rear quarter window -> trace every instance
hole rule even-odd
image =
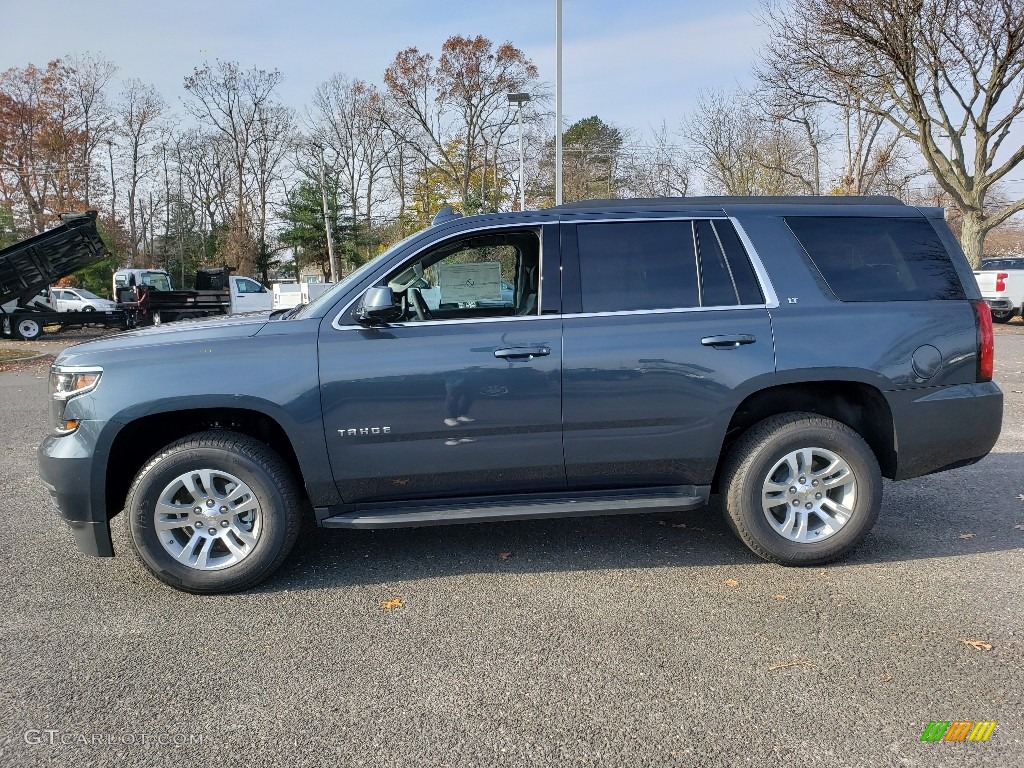
[[[787,224],[830,289],[840,301],[920,301],[966,299],[965,292],[950,257],[935,231],[925,219],[915,218],[829,217],[786,217]]]

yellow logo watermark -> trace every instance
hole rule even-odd
[[[997,721],[930,721],[919,739],[923,742],[936,742],[940,741],[953,742],[983,742],[988,740],[997,725]]]

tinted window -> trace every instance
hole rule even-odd
[[[711,222],[706,220],[695,222],[700,263],[701,291],[701,306],[733,306],[739,303],[737,291],[722,249]]]
[[[639,222],[633,223],[582,224],[577,229],[583,311],[588,312],[694,307],[699,305],[696,258],[692,224],[688,222]]]
[[[829,217],[787,217],[786,222],[834,294],[842,301],[870,301],[964,299],[965,295],[953,264],[934,229],[924,219]]]

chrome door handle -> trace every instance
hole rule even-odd
[[[512,359],[532,359],[535,357],[550,355],[550,348],[546,347],[514,347],[512,348],[495,349],[494,354],[495,358]]]
[[[717,348],[731,349],[742,345],[755,343],[756,339],[753,335],[745,334],[739,334],[735,335],[720,335],[703,337],[701,340],[701,345]]]

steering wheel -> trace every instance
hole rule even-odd
[[[418,320],[424,321],[433,319],[429,309],[418,288],[410,288],[408,291],[410,302]]]

